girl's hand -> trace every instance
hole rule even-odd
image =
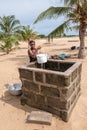
[[[41,46],[38,46],[37,49],[41,49]]]

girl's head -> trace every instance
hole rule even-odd
[[[34,40],[30,40],[29,43],[29,45],[32,47],[30,48],[35,48],[35,41]]]

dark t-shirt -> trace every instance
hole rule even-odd
[[[34,59],[32,56],[29,56],[30,60],[30,62],[33,62],[37,60],[36,56]],[[36,49],[32,49],[31,47],[30,51],[31,50],[33,54],[36,54]]]

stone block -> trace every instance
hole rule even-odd
[[[70,101],[71,99],[70,103],[71,101],[71,106],[73,104],[76,98],[76,93],[75,91],[72,95]]]
[[[39,82],[43,82],[43,73],[39,72],[35,72],[35,80]]]
[[[81,63],[77,69],[79,75],[80,74],[81,74],[82,65]]]
[[[77,69],[76,69],[72,72],[71,77],[71,81],[73,81],[77,76]]]
[[[33,80],[33,72],[30,70],[22,68],[19,68],[20,78],[28,79],[29,80]]]
[[[70,84],[70,76],[66,77],[64,77],[65,83],[64,81],[64,86],[67,86],[67,88]]]
[[[24,95],[23,93],[24,100],[25,98],[30,104],[34,104],[36,102],[36,98],[34,93],[32,92],[23,91]]]
[[[59,76],[56,74],[48,74],[44,75],[46,76],[46,83],[49,84],[56,85],[60,87],[63,87],[65,83],[65,81],[64,76]]]
[[[70,115],[67,111],[61,111],[61,117],[63,121],[68,122]]]
[[[52,119],[52,114],[47,112],[39,111],[33,111],[30,113],[31,114],[27,116],[27,122],[31,123],[35,123],[47,125],[51,125]]]
[[[78,86],[79,85],[81,80],[81,76],[79,75],[76,80],[76,86]]]
[[[81,89],[80,85],[79,84],[76,91],[77,94],[76,95],[77,97],[78,93],[80,93]]]
[[[61,75],[53,74],[48,74],[44,75],[46,76],[46,83],[49,84],[56,85],[58,87],[68,87],[70,84],[70,76],[66,77]]]
[[[61,89],[62,94],[60,95],[62,95],[61,98],[63,98],[67,99],[74,93],[76,85],[75,87],[75,83],[73,83],[69,88],[65,88]]]
[[[31,82],[27,80],[23,80],[22,83],[23,81],[23,88],[27,88],[29,91],[38,92],[39,92],[39,88],[38,84],[37,84],[33,82]]]
[[[46,95],[54,97],[58,98],[56,97],[60,97],[60,90],[59,92],[58,88],[48,87],[44,85],[41,85],[41,94],[45,95],[46,97]]]
[[[49,107],[60,109],[64,110],[68,110],[70,107],[70,102],[64,101],[59,100],[61,99],[50,98],[52,97],[47,97],[47,103]]]
[[[40,95],[36,95],[36,104],[37,102],[38,106],[42,106],[41,105],[43,106],[46,105],[45,100],[45,96]]]

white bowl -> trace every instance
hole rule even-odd
[[[16,96],[17,95],[23,94],[22,93],[22,85],[23,84],[19,83],[12,84],[14,83],[10,84],[9,83],[8,90],[10,93],[11,94]]]
[[[38,54],[37,57],[37,62],[41,64],[44,63],[48,62],[47,61],[47,54]]]

